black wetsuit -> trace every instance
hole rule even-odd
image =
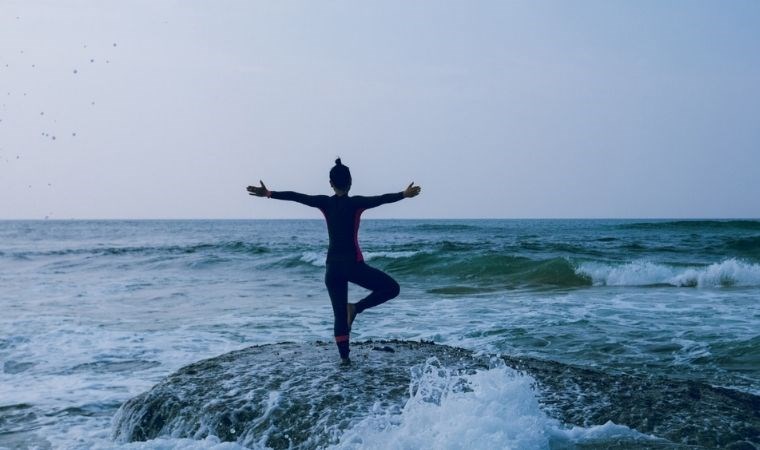
[[[321,210],[326,219],[329,237],[329,246],[327,255],[325,281],[334,312],[334,335],[341,357],[347,359],[349,351],[349,332],[347,312],[347,304],[348,282],[352,282],[373,292],[356,304],[356,314],[396,297],[399,293],[399,284],[386,273],[365,264],[358,242],[358,232],[361,214],[364,210],[404,199],[403,192],[370,197],[356,196],[345,196],[308,195],[287,191],[276,192],[272,190],[271,198],[298,202]]]

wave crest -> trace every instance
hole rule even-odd
[[[504,366],[463,375],[450,370],[443,366],[433,356],[425,364],[411,368],[410,397],[398,415],[383,411],[382,415],[367,417],[343,435],[336,449],[381,448],[523,448],[544,448],[549,446],[548,434],[554,427],[560,427],[541,411],[533,386],[535,382],[531,377]]]
[[[754,264],[735,259],[730,259],[702,267],[679,267],[646,261],[636,261],[621,265],[614,265],[599,263],[583,263],[575,270],[579,274],[590,277],[594,285],[601,286],[646,286],[667,285],[681,287],[715,288],[720,287],[751,287],[760,286],[760,264]]]
[[[578,287],[591,285],[591,279],[586,275],[577,273],[574,266],[568,259],[562,258],[536,259],[497,253],[479,254],[463,257],[453,258],[443,253],[421,253],[405,258],[400,258],[390,262],[386,267],[391,272],[404,275],[442,278],[444,283],[457,282],[457,287],[454,291],[459,292],[462,285],[488,291],[494,288],[514,288],[530,286],[561,287]],[[440,293],[445,287],[435,289]]]

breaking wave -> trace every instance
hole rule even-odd
[[[397,251],[393,252],[365,252],[365,259],[396,275],[408,277],[421,277],[431,281],[436,279],[436,286],[428,292],[449,295],[457,295],[483,293],[503,289],[546,287],[551,288],[576,288],[596,286],[666,286],[708,288],[751,287],[760,286],[760,265],[734,258],[707,265],[678,265],[642,260],[619,263],[595,261],[576,262],[567,258],[534,259],[495,253],[479,253],[453,256],[440,252]],[[325,267],[325,253],[305,252],[295,261],[288,259],[287,266],[303,264],[320,267]]]
[[[760,286],[760,264],[754,264],[735,259],[729,259],[724,261],[701,267],[680,267],[646,261],[637,261],[619,265],[590,262],[581,264],[576,271],[581,275],[589,277],[595,286],[648,286],[667,285],[679,287],[715,288],[726,287],[753,287]]]
[[[448,282],[471,285],[481,288],[493,287],[512,288],[531,286],[570,287],[591,286],[591,279],[585,275],[577,273],[573,264],[566,258],[535,259],[496,253],[482,253],[456,258],[451,258],[441,254],[420,253],[408,258],[399,259],[388,263],[385,267],[390,271],[404,275],[431,277],[443,277]]]
[[[487,370],[479,370],[474,373],[462,375],[445,368],[435,357],[428,359],[424,365],[413,367],[408,399],[399,413],[384,411],[366,418],[344,433],[335,449],[402,449],[411,448],[428,449],[487,448],[516,449],[539,449],[597,440],[608,442],[613,439],[632,441],[651,441],[656,439],[628,427],[611,423],[588,427],[565,427],[560,421],[548,417],[542,409],[535,391],[535,379],[502,364]]]

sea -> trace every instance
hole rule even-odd
[[[367,263],[392,275],[402,287],[399,297],[359,315],[352,329],[352,343],[385,342],[376,353],[389,370],[360,370],[375,359],[368,346],[365,359],[343,368],[332,340],[332,313],[324,282],[327,230],[322,220],[216,220],[0,221],[0,448],[59,449],[423,448],[760,448],[760,220],[367,220],[362,221],[359,240]],[[271,426],[221,436],[210,427],[177,427],[140,435],[131,422],[124,422],[126,403],[169,379],[185,366],[247,349],[255,373],[257,354],[272,354],[276,345],[321,349],[329,373],[351,370],[354,408],[348,413],[329,411],[333,392],[305,382],[287,383],[308,368],[308,350],[269,363],[268,370],[285,380],[270,391],[263,416]],[[305,389],[328,410],[320,421],[298,420],[277,412],[288,394]],[[478,370],[460,371],[448,367],[436,349],[452,347],[464,358],[488,358],[492,363]],[[398,385],[404,375],[398,400],[363,402],[362,385]],[[215,399],[215,412],[198,409],[194,420],[204,424],[225,408],[226,396]],[[658,398],[683,392],[692,402],[652,406]],[[432,348],[418,364],[405,351],[420,342]],[[357,285],[349,287],[349,301],[358,301],[367,293]],[[246,396],[246,385],[236,387],[235,396]],[[502,361],[521,361],[524,371]],[[566,387],[570,376],[584,383]],[[273,439],[284,428],[289,434]]]

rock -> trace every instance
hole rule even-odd
[[[337,443],[344,431],[377,411],[399,413],[415,388],[413,372],[419,373],[419,366],[432,363],[453,374],[470,374],[493,366],[495,358],[463,349],[426,342],[393,341],[371,342],[352,343],[351,364],[341,365],[334,343],[283,343],[250,347],[189,365],[171,375],[147,392],[125,402],[114,417],[113,437],[120,442],[143,441],[162,436],[202,439],[210,435],[247,446],[265,446],[273,448],[315,448]],[[586,427],[611,422],[668,440],[652,442],[650,448],[667,448],[667,442],[712,448],[732,445],[739,448],[760,443],[760,397],[696,382],[606,373],[545,360],[504,356],[496,360],[533,378],[538,399],[547,414],[568,426],[576,425]],[[619,448],[634,448],[623,442]],[[465,393],[468,386],[458,386]]]

